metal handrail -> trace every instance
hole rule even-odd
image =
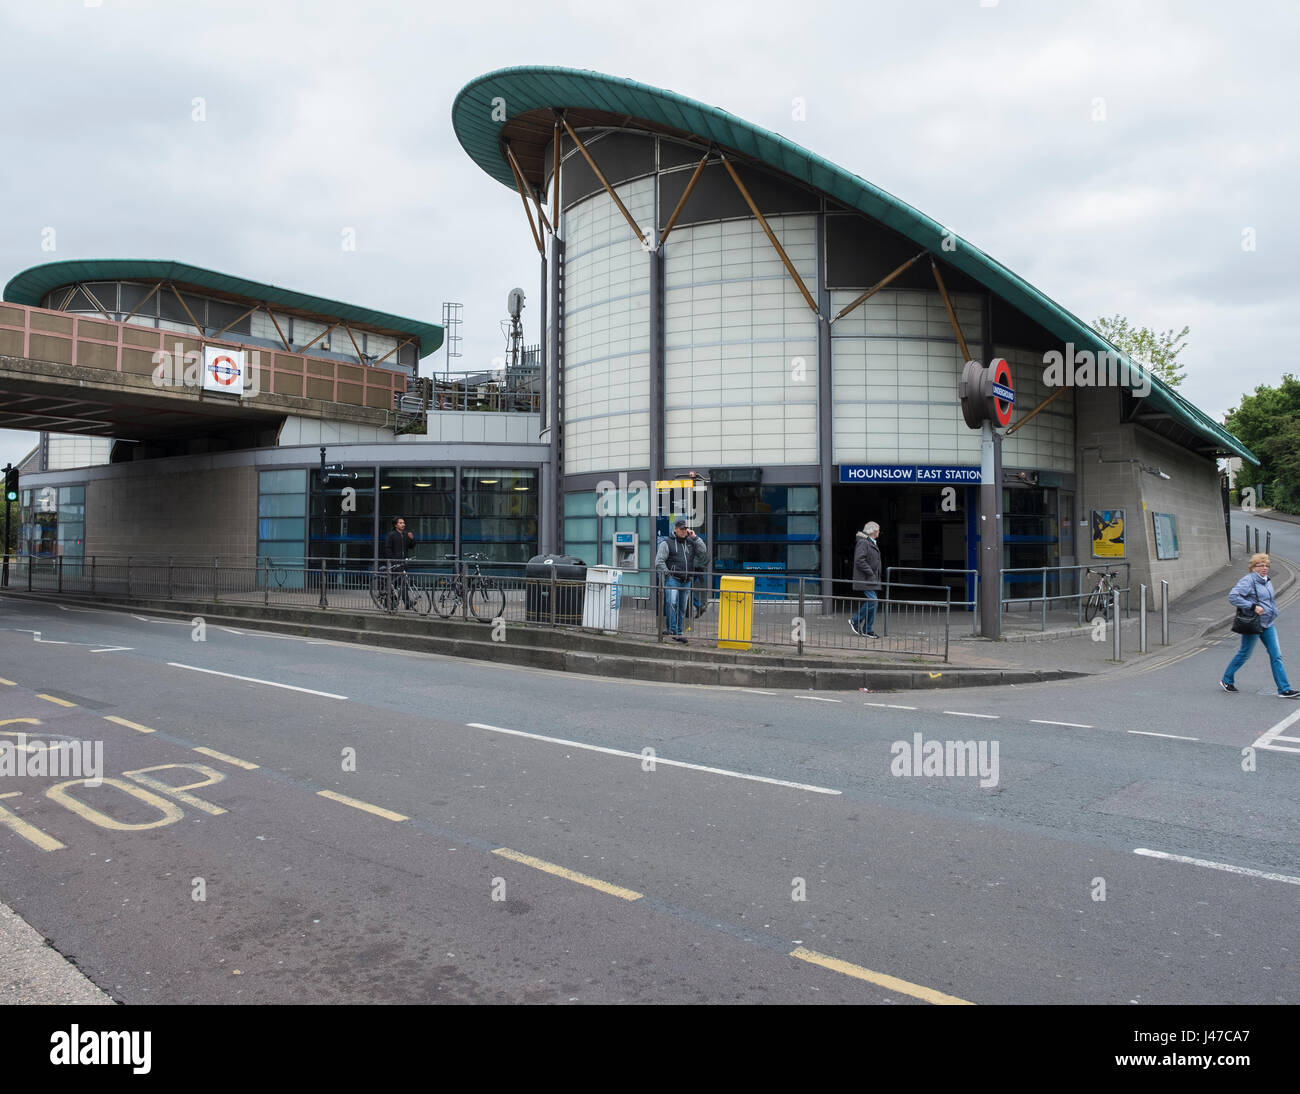
[[[891,585],[890,575],[895,571],[915,573],[958,574],[965,576],[974,576],[974,595],[971,600],[955,601],[950,600],[950,605],[961,608],[968,607],[972,608],[972,635],[979,635],[979,598],[981,585],[979,571],[973,568],[965,569],[895,566],[886,567],[885,588],[887,595]],[[951,597],[951,588],[948,593]]]
[[[1112,585],[1112,591],[1125,593],[1124,610],[1126,620],[1131,615],[1131,562],[1121,560],[1102,567],[1079,564],[1063,566],[1005,568],[999,570],[998,627],[1001,632],[1004,608],[1012,604],[1041,602],[1042,608],[1040,631],[1046,631],[1047,602],[1058,600],[1076,600],[1078,624],[1082,625],[1083,600],[1096,592],[1095,587],[1084,589],[1083,572],[1103,572],[1123,566],[1126,570],[1125,585]],[[1001,595],[1004,575],[1018,573],[1041,575],[1042,582],[1040,595],[1028,597],[1005,597]],[[1079,590],[1075,593],[1046,595],[1046,580],[1049,572],[1058,577],[1069,571],[1081,571],[1078,577]]]

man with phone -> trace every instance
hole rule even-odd
[[[693,583],[693,573],[707,568],[708,560],[707,548],[684,519],[677,519],[672,534],[659,545],[656,558],[656,570],[664,579],[667,616],[667,632],[674,641],[685,643],[687,639],[682,635],[683,621]]]

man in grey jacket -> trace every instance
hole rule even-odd
[[[867,523],[856,537],[853,565],[853,589],[862,593],[865,600],[848,622],[854,634],[875,639],[880,638],[874,631],[874,622],[877,606],[877,592],[881,587],[882,563],[877,541],[881,526],[873,521]]]
[[[692,575],[707,568],[708,560],[707,548],[684,519],[678,519],[672,534],[659,545],[656,557],[656,570],[664,579],[668,634],[676,641],[684,643],[686,639],[682,634],[683,618],[692,586]]]

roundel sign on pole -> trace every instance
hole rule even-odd
[[[1010,367],[1004,359],[996,358],[988,368],[977,361],[968,361],[964,367],[958,390],[964,420],[970,428],[979,428],[985,420],[1003,429],[1010,423],[1015,397]]]
[[[245,386],[244,380],[245,374],[244,352],[220,347],[204,346],[203,390],[218,391],[243,395]]]
[[[1004,428],[1010,424],[1015,398],[1010,368],[1005,359],[997,358],[992,363],[989,373],[989,389],[988,402],[991,419]]]

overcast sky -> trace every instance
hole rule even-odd
[[[520,64],[559,64],[628,77],[695,98],[777,132],[886,189],[967,238],[1086,321],[1120,311],[1140,326],[1191,327],[1182,392],[1216,419],[1259,384],[1275,385],[1292,364],[1298,331],[1297,124],[1300,10],[1294,3],[976,0],[618,4],[585,0],[474,3],[97,0],[0,0],[5,154],[0,169],[0,283],[38,263],[77,258],[169,258],[436,323],[444,300],[464,303],[464,368],[487,367],[502,352],[506,294],[517,284],[528,294],[526,340],[536,341],[537,256],[516,194],[484,175],[455,141],[449,110],[461,86],[491,69]],[[0,431],[0,463],[26,454],[37,434]],[[346,228],[355,229],[356,251],[340,247]]]

